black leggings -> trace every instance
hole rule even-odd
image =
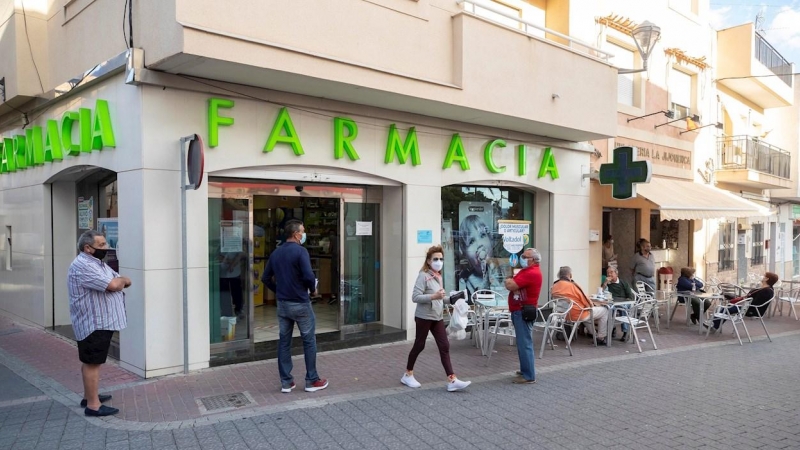
[[[438,348],[442,364],[448,377],[454,374],[450,360],[449,349],[449,344],[443,320],[434,321],[415,317],[416,327],[416,336],[414,344],[408,356],[407,370],[412,371],[417,358],[424,348],[429,330],[434,338]]]

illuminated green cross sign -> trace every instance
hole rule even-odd
[[[599,172],[599,183],[605,185],[612,184],[612,197],[621,200],[635,198],[636,194],[635,183],[649,183],[652,173],[651,161],[636,161],[637,157],[637,149],[634,147],[619,147],[613,150],[613,163],[601,164]]]

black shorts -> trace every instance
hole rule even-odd
[[[77,342],[78,345],[79,359],[82,363],[89,364],[105,364],[110,347],[110,343],[114,332],[113,330],[96,330],[83,340]]]

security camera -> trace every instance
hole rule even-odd
[[[302,192],[304,188],[303,186],[295,186],[295,190],[298,192]]]

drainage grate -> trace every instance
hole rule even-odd
[[[0,336],[8,335],[23,332],[23,330],[21,329],[15,328],[11,328],[9,329],[0,331]]]
[[[202,414],[215,413],[232,410],[257,404],[248,391],[212,396],[200,398],[196,398],[196,402]]]

